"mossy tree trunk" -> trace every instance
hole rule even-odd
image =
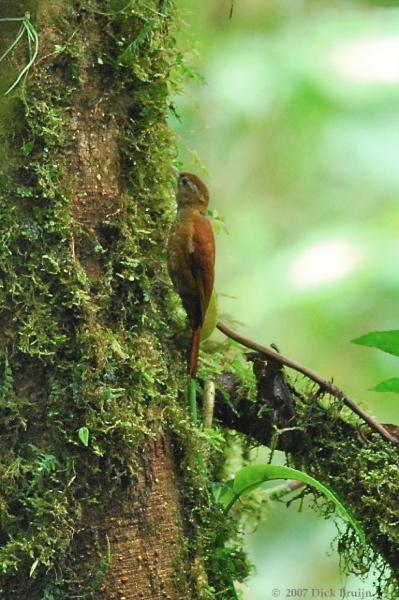
[[[164,248],[172,210],[171,158],[174,152],[173,138],[166,124],[170,73],[175,60],[173,31],[174,7],[170,0],[70,0],[15,2],[1,2],[0,18],[18,17],[28,11],[40,37],[40,53],[23,89],[1,99],[0,259],[1,386],[0,393],[0,509],[1,513],[0,598],[85,598],[168,599],[213,597],[212,588],[226,587],[225,576],[212,556],[216,545],[224,544],[223,520],[215,527],[207,488],[206,466],[199,460],[201,440],[188,420],[179,388],[185,380],[184,360],[170,334],[180,326],[173,321],[173,301],[165,270]],[[27,45],[24,38],[1,66],[0,81],[2,95],[26,61]],[[2,52],[16,36],[19,23],[1,22]]]

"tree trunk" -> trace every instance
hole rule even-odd
[[[3,599],[107,598],[111,599],[210,598],[216,589],[227,589],[230,581],[214,553],[226,540],[225,521],[211,508],[206,461],[198,458],[205,444],[188,419],[179,388],[185,380],[185,361],[170,333],[182,328],[174,315],[174,299],[165,271],[165,240],[172,215],[171,159],[175,152],[173,138],[166,124],[170,71],[176,59],[173,32],[174,7],[170,0],[87,0],[44,2],[9,0],[0,6],[0,18],[21,17],[27,10],[40,38],[39,55],[24,85],[0,100],[2,160],[0,186],[0,308],[1,338],[0,443],[1,509],[0,594]],[[2,95],[27,62],[27,35],[0,65]],[[15,38],[20,23],[2,21],[2,53]]]

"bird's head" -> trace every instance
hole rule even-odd
[[[200,209],[202,211],[206,211],[209,201],[209,193],[207,188],[200,178],[193,174],[185,172],[177,173],[177,185],[176,196],[178,208],[182,208],[191,207]]]

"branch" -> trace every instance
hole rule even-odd
[[[345,393],[332,383],[326,380],[306,367],[289,358],[285,357],[271,348],[262,345],[250,339],[240,335],[223,322],[219,321],[216,327],[228,337],[253,350],[260,353],[278,363],[293,369],[301,373],[319,385],[322,390],[329,393],[340,400],[363,420],[374,430],[393,445],[399,445],[399,440],[387,431],[384,426],[377,421],[360,407],[355,401],[348,397]]]
[[[387,443],[381,436],[371,432],[367,435],[355,424],[343,419],[334,410],[330,410],[315,400],[324,393],[320,389],[315,392],[303,393],[286,381],[282,363],[259,352],[249,354],[257,384],[257,393],[255,398],[250,384],[231,373],[220,373],[216,379],[215,418],[222,426],[239,432],[260,444],[283,451],[288,455],[289,464],[309,474],[331,488],[364,528],[369,546],[359,546],[356,540],[344,534],[339,541],[339,551],[349,572],[366,573],[377,561],[380,581],[395,588],[395,597],[399,598],[399,537],[397,525],[397,499],[399,495],[399,457],[396,446]],[[389,565],[391,576],[385,570]]]

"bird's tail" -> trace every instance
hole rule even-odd
[[[189,374],[190,378],[195,377],[197,370],[198,358],[200,341],[201,337],[201,327],[199,327],[193,331],[192,340],[190,360],[189,367]]]

